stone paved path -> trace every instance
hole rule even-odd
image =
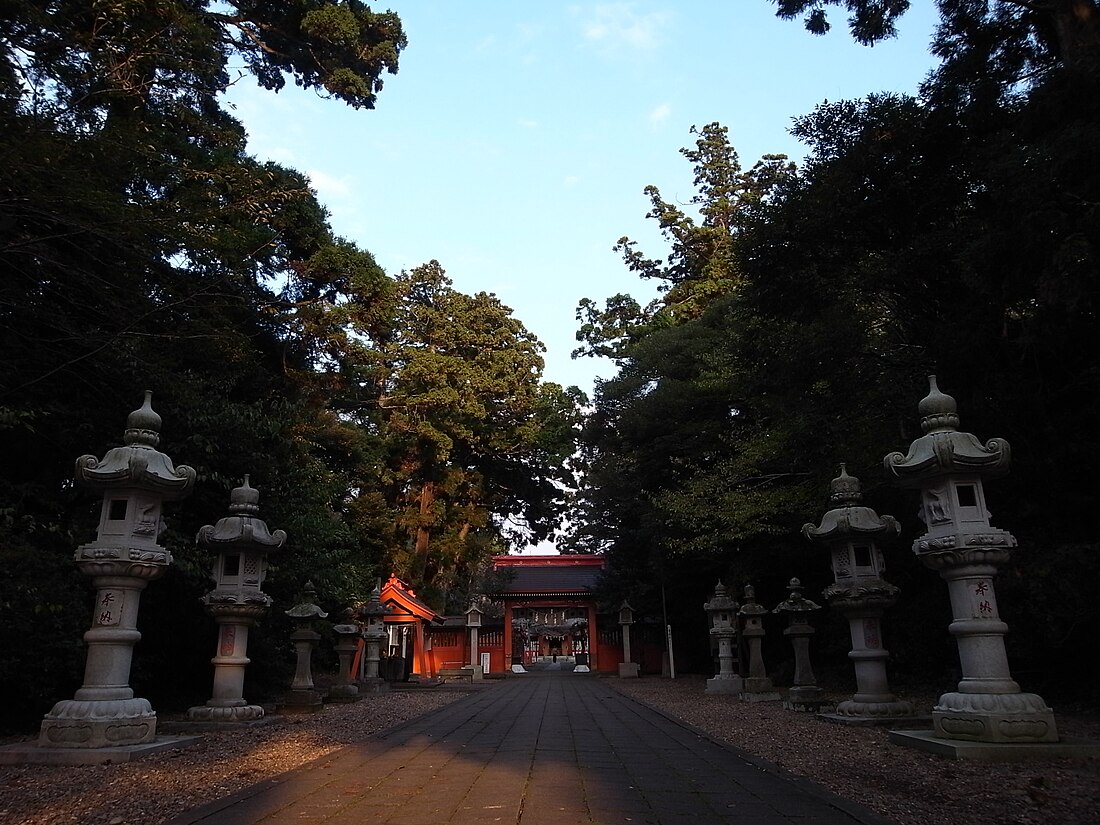
[[[875,814],[804,782],[788,779],[751,757],[725,747],[617,693],[606,680],[564,672],[513,676],[380,737],[347,747],[328,758],[194,810],[171,821],[168,825],[286,825],[302,823],[332,825],[481,825],[488,822],[521,825],[564,825],[626,823],[657,825],[790,825],[890,825]]]

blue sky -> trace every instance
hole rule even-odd
[[[769,0],[568,4],[495,0],[469,3],[415,2],[395,4],[409,40],[397,76],[387,76],[375,111],[359,111],[292,87],[270,94],[243,80],[228,96],[249,134],[249,152],[308,173],[337,233],[368,249],[391,275],[437,258],[461,292],[494,292],[547,347],[545,379],[591,391],[593,378],[613,375],[611,363],[573,359],[576,304],[585,297],[601,300],[621,291],[648,300],[654,288],[628,272],[611,247],[623,234],[637,240],[648,258],[667,254],[650,220],[644,186],[656,184],[666,199],[687,202],[693,194],[691,167],[678,150],[695,142],[689,128],[716,121],[724,123],[746,169],[764,153],[783,153],[800,162],[805,149],[787,133],[791,120],[823,101],[857,98],[879,91],[912,92],[934,63],[927,49],[934,23],[933,3],[918,1],[902,21],[900,38],[868,49],[850,41],[841,13],[833,12],[834,32],[814,38],[797,22],[779,21]]]

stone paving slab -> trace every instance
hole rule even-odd
[[[326,758],[175,817],[166,825],[363,825],[472,825],[510,823],[514,825],[746,825],[891,825],[888,821],[807,781],[794,779],[748,754],[726,746],[618,693],[603,679],[565,672],[515,676],[363,743],[349,745]]]

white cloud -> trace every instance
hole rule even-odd
[[[656,127],[664,123],[671,115],[672,109],[669,103],[661,103],[649,112],[648,119],[651,126]]]
[[[335,177],[319,170],[313,169],[306,172],[312,184],[313,188],[317,191],[320,201],[324,203],[333,198],[345,198],[351,195],[352,187],[346,178]]]
[[[595,5],[587,14],[587,18],[581,21],[581,28],[584,38],[589,41],[609,48],[622,47],[638,50],[649,50],[658,45],[661,30],[670,18],[670,14],[662,11],[643,13],[635,12],[635,3],[621,2]]]
[[[539,125],[539,121],[530,118],[520,117],[517,121],[517,125],[525,129],[536,129]]]
[[[564,188],[573,188],[581,182],[581,177],[576,175],[569,175],[564,178],[563,182]]]

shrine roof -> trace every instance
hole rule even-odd
[[[590,595],[605,567],[604,559],[597,556],[575,555],[571,556],[499,556],[494,558],[494,567],[510,576],[502,588],[502,595],[506,597],[525,596],[529,597],[546,596]]]
[[[399,620],[399,617],[414,617],[422,621],[438,624],[443,624],[443,618],[425,603],[416,597],[415,593],[405,582],[392,575],[381,590],[380,599],[381,603],[391,609],[387,616],[392,621]]]

